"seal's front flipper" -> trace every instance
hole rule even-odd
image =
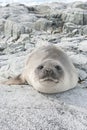
[[[19,85],[28,84],[25,82],[27,81],[23,79],[22,76],[23,75],[19,75],[13,78],[10,78],[6,81],[1,82],[0,84],[15,85]]]

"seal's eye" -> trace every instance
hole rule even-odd
[[[61,70],[61,67],[58,65],[55,66],[55,67],[58,71]]]
[[[39,70],[43,69],[43,66],[41,65],[39,66],[38,67]]]

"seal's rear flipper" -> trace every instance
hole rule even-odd
[[[15,85],[21,85],[26,84],[26,79],[25,81],[22,77],[22,75],[19,75],[13,78],[10,78],[6,81],[0,82],[0,84]]]

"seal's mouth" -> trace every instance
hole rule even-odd
[[[58,83],[58,79],[56,79],[49,77],[51,78],[43,78],[39,80],[42,82],[53,82]]]

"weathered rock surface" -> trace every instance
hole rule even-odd
[[[44,94],[39,93],[32,88],[32,87],[28,85],[8,86],[0,86],[0,130],[87,130],[87,3],[80,2],[76,2],[69,4],[60,3],[54,2],[56,3],[33,6],[29,7],[22,4],[13,4],[9,5],[9,4],[4,7],[0,7],[0,80],[6,80],[9,76],[14,77],[22,72],[28,55],[35,47],[48,44],[54,44],[62,48],[68,55],[77,69],[78,74],[80,78],[80,83],[78,83],[75,89],[62,93],[50,95]]]

